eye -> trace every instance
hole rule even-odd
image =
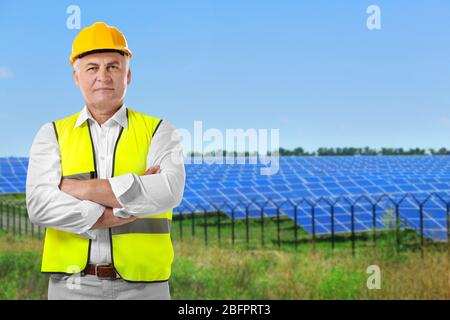
[[[86,70],[88,71],[92,71],[97,69],[97,67],[90,67]]]

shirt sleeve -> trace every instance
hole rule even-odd
[[[147,169],[159,164],[161,172],[158,174],[139,176],[135,174],[127,174],[115,177],[109,178],[110,183],[114,194],[122,207],[121,212],[133,215],[139,217],[164,213],[174,208],[180,204],[183,196],[185,180],[185,172],[182,147],[180,142],[180,138],[174,126],[163,120],[157,130],[152,140],[150,149],[147,158]]]
[[[124,218],[128,218],[132,216],[130,214],[126,212],[124,208],[113,208],[113,215],[117,217]]]
[[[56,136],[52,123],[46,123],[39,131],[36,136],[30,150],[26,186],[26,199],[28,215],[32,223],[45,227],[49,227],[65,231],[79,234],[85,237],[93,236],[88,231],[103,213],[106,207],[91,201],[83,201],[63,192],[59,188],[61,177],[61,165],[59,145]]]

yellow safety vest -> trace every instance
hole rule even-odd
[[[152,282],[167,281],[171,273],[171,266],[174,255],[170,234],[172,218],[172,210],[164,213],[140,218],[133,222],[119,227],[109,228],[112,262],[119,275],[125,280],[133,282]],[[112,176],[116,176],[131,173],[142,175],[146,170],[146,160],[153,136],[162,120],[132,110],[127,108],[128,128],[122,127],[115,145],[113,157]],[[53,122],[54,127],[60,148],[62,173],[63,178],[88,179],[97,178],[97,174],[93,144],[88,121],[74,129],[79,113]],[[47,228],[45,237],[41,272],[74,274],[84,270],[89,260],[91,240],[72,233],[51,228]]]

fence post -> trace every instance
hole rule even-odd
[[[355,231],[354,214],[354,206],[352,203],[351,208],[351,233],[352,251],[352,256],[355,256]]]
[[[25,218],[25,234],[28,235],[28,229],[29,219],[27,214],[27,210],[28,209],[24,208],[26,220]]]
[[[313,205],[311,210],[312,222],[312,237],[313,251],[315,254],[315,244],[316,240],[315,225],[315,205]]]
[[[374,248],[376,245],[376,204],[373,204],[372,207],[372,238]]]
[[[250,245],[249,242],[249,214],[248,207],[246,207],[246,239],[248,249]]]
[[[22,219],[22,207],[19,206],[18,208],[19,214],[19,235],[23,234],[22,233],[21,227]]]
[[[395,214],[396,232],[396,243],[397,253],[399,253],[400,249],[400,233],[399,216],[399,204],[396,204],[395,209],[396,210]]]
[[[450,203],[447,203],[446,209],[447,231],[447,237],[448,255],[448,261],[450,261]]]
[[[207,246],[207,211],[205,208],[204,213],[204,234],[205,242],[205,246]]]
[[[195,214],[193,210],[192,213],[192,220],[191,218],[192,224],[192,236],[194,239],[195,235]]]
[[[264,241],[264,208],[262,207],[260,212],[261,226],[261,240],[262,246],[263,248],[265,244]]]
[[[9,205],[9,202],[6,209],[6,231],[10,232],[9,231],[9,210],[11,209]]]
[[[221,220],[220,214],[220,210],[217,210],[217,225],[218,239],[218,243],[220,246],[221,242],[221,223],[220,218]]]
[[[277,207],[277,240],[279,250],[281,246],[280,229],[280,216],[279,207]]]
[[[3,230],[3,202],[0,202],[0,230]]]
[[[235,217],[234,208],[233,208],[231,213],[232,215],[232,222],[231,220],[232,228],[232,246],[234,246],[235,242]]]
[[[332,248],[332,252],[334,252],[335,246],[335,230],[334,213],[334,204],[332,204],[330,208],[331,210],[331,238]]]
[[[16,231],[16,205],[13,205],[12,211],[13,221],[13,235],[15,235]]]
[[[298,248],[298,237],[297,220],[297,204],[294,208],[294,240],[295,250],[299,249]]]
[[[180,222],[179,224],[180,230],[180,240],[183,240],[183,214],[181,211],[179,214],[179,218]]]
[[[421,257],[424,258],[424,236],[423,231],[424,233],[423,215],[423,203],[421,203],[419,208],[420,216],[420,243],[421,253]]]

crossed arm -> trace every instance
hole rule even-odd
[[[45,227],[53,228],[82,235],[90,229],[105,228],[112,227],[131,222],[140,217],[149,215],[162,213],[172,209],[180,203],[183,195],[185,176],[181,145],[179,137],[173,136],[176,128],[164,121],[152,141],[152,147],[149,152],[146,164],[148,169],[142,177],[135,174],[127,174],[107,179],[79,180],[67,179],[62,178],[59,146],[51,123],[44,124],[36,136],[30,151],[26,188],[28,214],[32,223]]]
[[[70,179],[62,178],[59,186],[60,190],[80,200],[88,200],[102,205],[106,207],[105,211],[91,228],[92,229],[116,227],[122,225],[135,221],[138,217],[132,216],[125,218],[118,217],[113,214],[113,208],[121,208],[121,205],[118,201],[113,191],[110,183],[108,179],[98,179],[84,180]],[[146,171],[144,175],[159,174],[160,170],[159,166],[153,166]]]

